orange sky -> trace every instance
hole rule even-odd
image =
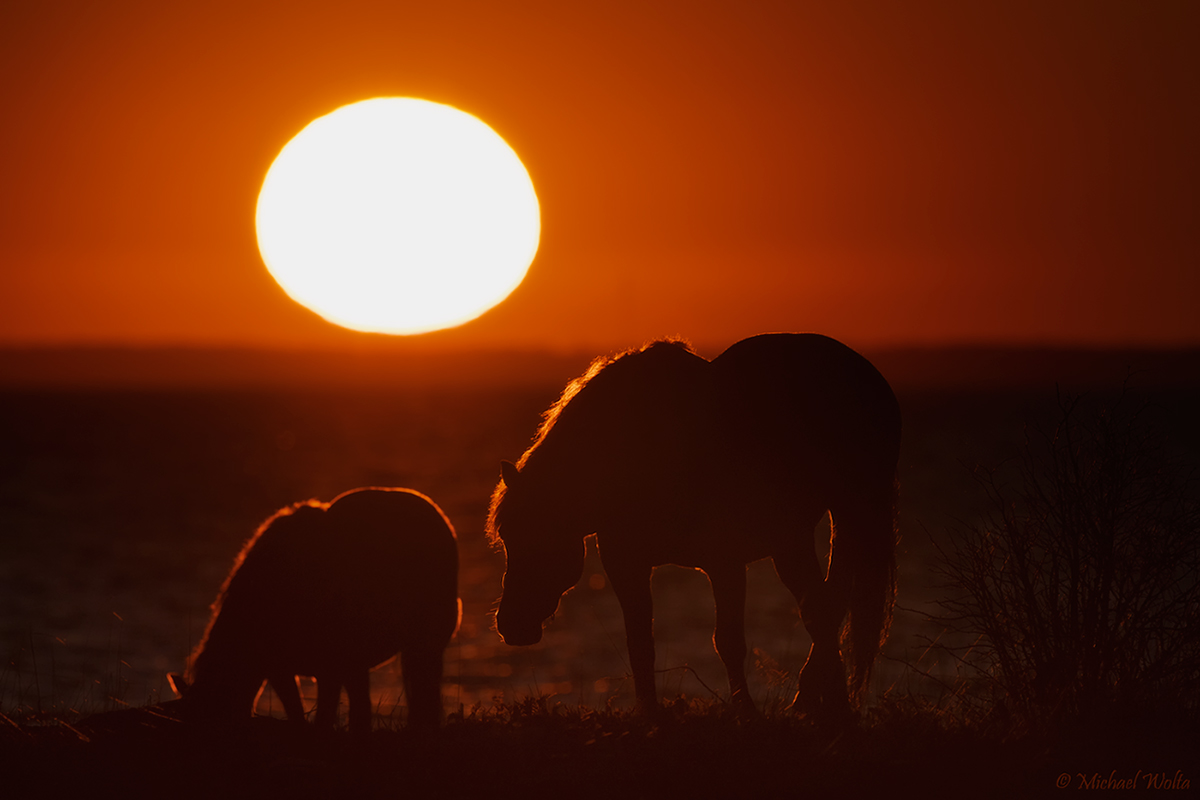
[[[543,211],[542,247],[524,284],[500,307],[461,328],[424,337],[433,346],[611,348],[670,333],[721,345],[764,330],[817,330],[867,348],[948,342],[1131,344],[1200,344],[1200,5],[1193,2],[793,3],[614,0],[605,3],[523,2],[48,2],[16,0],[0,7],[4,124],[0,128],[0,345],[45,343],[351,346],[371,338],[338,329],[289,301],[261,266],[254,237],[254,206],[261,179],[279,149],[310,120],[346,103],[381,95],[417,96],[458,106],[490,123],[520,153],[537,187]]]

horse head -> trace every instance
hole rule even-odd
[[[168,682],[178,698],[175,708],[179,718],[203,724],[228,725],[246,716],[247,710],[253,708],[263,683],[263,678],[244,671],[227,674],[205,674],[198,679],[193,664],[186,674],[168,673]]]
[[[581,579],[584,563],[583,531],[566,505],[539,488],[513,464],[505,461],[502,465],[502,484],[497,489],[489,524],[493,537],[503,545],[506,561],[502,598],[496,613],[497,631],[506,643],[512,645],[530,645],[540,641],[544,622],[554,615],[561,597]]]

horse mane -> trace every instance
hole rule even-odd
[[[569,382],[559,397],[542,415],[542,420],[531,444],[515,463],[518,468],[524,468],[530,457],[540,446],[557,424],[568,405],[595,379],[611,367],[622,362],[627,365],[650,353],[662,354],[674,351],[694,355],[695,351],[687,340],[672,337],[652,341],[640,347],[629,348],[614,355],[603,355],[594,359],[583,374]],[[496,486],[491,497],[485,531],[489,541],[495,548],[500,546],[499,528],[502,515],[502,501],[506,492],[506,484],[501,480]]]

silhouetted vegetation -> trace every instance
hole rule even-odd
[[[991,514],[979,522],[963,523],[955,532],[942,562],[950,594],[942,603],[949,626],[975,639],[964,660],[977,686],[966,696],[1024,727],[1102,719],[1187,715],[1200,708],[1200,511],[1195,471],[1150,418],[1152,410],[1125,393],[1111,403],[1086,404],[1084,399],[1059,397],[1059,418],[1051,425],[1030,425],[1016,469],[977,472],[991,502]]]

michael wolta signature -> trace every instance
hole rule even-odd
[[[1140,770],[1133,774],[1119,774],[1114,770],[1107,775],[1097,772],[1089,774],[1081,773],[1061,773],[1056,780],[1056,786],[1061,789],[1175,789],[1186,790],[1190,788],[1190,781],[1179,769],[1172,775],[1166,772],[1144,772]]]

